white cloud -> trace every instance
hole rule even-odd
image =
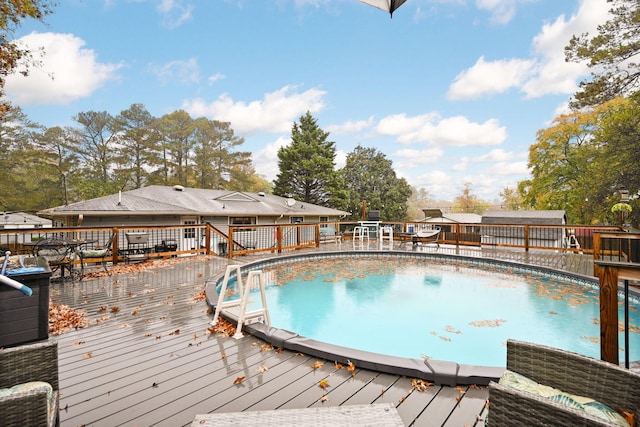
[[[563,14],[551,23],[545,23],[532,41],[533,56],[529,58],[516,58],[487,61],[483,56],[470,68],[458,74],[449,89],[448,94],[449,99],[471,99],[494,93],[502,93],[512,88],[517,88],[524,93],[527,98],[535,98],[550,94],[573,94],[578,88],[577,81],[590,73],[585,64],[566,62],[564,50],[572,35],[586,33],[595,34],[598,25],[602,24],[610,6],[607,2],[600,0],[582,0],[576,13],[567,19]],[[516,0],[477,0],[478,7],[495,11],[506,11],[515,6]]]
[[[431,148],[422,150],[406,149],[398,150],[392,155],[401,159],[397,164],[397,167],[401,169],[406,169],[435,163],[443,156],[444,152],[441,148]]]
[[[451,169],[455,171],[464,171],[468,169],[469,159],[468,157],[464,157],[460,158],[459,162],[453,165]]]
[[[408,117],[404,114],[393,115],[383,118],[375,128],[375,132],[380,135],[397,136],[398,143],[405,143],[426,142],[435,146],[453,146],[457,147],[495,145],[500,144],[506,140],[507,134],[506,129],[500,126],[496,119],[490,119],[482,123],[472,122],[464,116],[456,116],[442,119],[438,114],[430,113],[418,116]]]
[[[159,66],[151,66],[151,70],[164,85],[176,82],[184,84],[194,84],[199,82],[200,76],[198,62],[196,58],[191,58],[187,60],[178,60],[169,62]]]
[[[324,129],[332,134],[341,135],[345,135],[357,133],[369,128],[373,125],[374,119],[373,117],[369,117],[367,120],[363,120],[353,121],[351,120],[338,125],[329,125]]]
[[[212,85],[213,84],[218,81],[221,80],[225,79],[226,77],[225,75],[220,73],[216,73],[216,74],[209,76],[207,80],[208,84]]]
[[[508,153],[502,149],[493,149],[488,153],[480,156],[474,157],[473,162],[502,162],[510,160],[516,156],[512,153]]]
[[[209,103],[201,98],[183,101],[183,108],[192,115],[209,117],[221,121],[230,122],[236,134],[247,134],[262,131],[275,133],[290,132],[292,123],[307,111],[317,112],[323,109],[325,105],[323,98],[327,92],[315,88],[302,92],[294,92],[298,88],[294,86],[286,86],[276,91],[265,94],[264,99],[247,103],[240,101],[235,101],[226,94],[221,95],[218,99]]]
[[[488,10],[492,13],[491,22],[495,24],[506,24],[515,16],[517,0],[476,0],[476,6],[480,9]]]
[[[280,148],[289,145],[291,141],[290,138],[281,137],[273,142],[268,144],[262,149],[254,153],[253,154],[253,165],[259,175],[263,175],[267,180],[272,181],[275,179],[279,171],[277,153]]]
[[[163,25],[169,28],[176,28],[189,21],[192,19],[193,5],[189,4],[185,1],[181,0],[161,0],[157,7],[157,9],[163,17]]]
[[[492,61],[487,62],[482,55],[472,67],[457,75],[453,83],[450,87],[447,95],[449,99],[466,99],[477,98],[488,93],[501,93],[506,91],[511,88],[521,86],[528,76],[533,72],[535,61],[529,60],[516,59]]]
[[[8,95],[14,103],[21,105],[33,105],[42,104],[63,105],[79,99],[88,97],[108,81],[117,78],[116,71],[123,65],[115,64],[99,63],[96,54],[93,50],[84,48],[85,41],[71,34],[49,33],[38,33],[34,32],[15,41],[29,48],[34,54],[34,58],[42,63],[38,68],[31,67],[29,77],[24,77],[17,73],[7,77],[5,86]],[[44,49],[43,57],[38,57],[38,49]]]
[[[589,74],[588,67],[584,64],[574,63],[565,61],[564,49],[573,35],[585,33],[595,34],[598,26],[604,22],[603,18],[607,16],[610,5],[606,2],[598,0],[583,0],[576,14],[567,19],[563,15],[557,18],[554,22],[545,24],[533,41],[534,52],[539,56],[539,71],[536,76],[526,82],[522,89],[530,99],[552,93],[569,94],[573,93],[578,89],[577,80]]]

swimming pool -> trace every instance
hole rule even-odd
[[[252,265],[251,269],[263,269],[267,279],[267,298],[272,326],[323,342],[383,354],[407,358],[427,358],[481,366],[505,366],[505,342],[509,338],[545,344],[599,358],[599,314],[597,281],[540,268],[490,260],[422,254],[360,252],[276,259]],[[633,299],[631,307],[630,348],[631,361],[640,359],[640,316],[638,299]],[[625,344],[621,334],[620,345]]]

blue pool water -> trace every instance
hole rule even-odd
[[[468,262],[432,262],[417,258],[379,257],[338,257],[319,260],[305,260],[262,267],[267,276],[267,299],[272,326],[292,331],[309,338],[334,344],[378,353],[411,358],[430,358],[480,366],[504,366],[506,362],[505,342],[509,338],[536,342],[600,358],[598,288],[582,280],[550,278],[532,270],[485,266],[480,268]],[[630,350],[631,361],[640,359],[640,306],[635,299],[631,305]],[[624,336],[620,333],[620,360],[624,360]],[[620,324],[625,319],[621,307]],[[257,295],[253,300],[259,302]]]

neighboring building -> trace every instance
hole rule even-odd
[[[487,211],[482,215],[482,225],[493,224],[497,226],[483,226],[482,231],[482,244],[525,245],[525,225],[529,225],[529,245],[544,247],[563,247],[565,232],[564,227],[535,227],[536,225],[543,226],[561,226],[567,223],[565,210],[499,210],[497,211]],[[501,227],[497,225],[510,225],[511,227]],[[515,225],[522,225],[522,227],[513,227]]]
[[[126,227],[131,228],[148,226],[188,225],[209,223],[225,236],[229,236],[229,225],[263,225],[305,223],[329,223],[339,221],[350,213],[269,194],[192,188],[180,186],[158,186],[154,185],[112,195],[43,210],[39,213],[53,218],[55,227]],[[274,245],[270,231],[268,241],[254,230],[235,232],[234,241],[252,249],[259,245],[267,247]],[[179,250],[193,249],[204,244],[204,237],[194,229],[185,228],[183,235],[176,242]],[[321,236],[335,235],[335,229],[332,224],[321,225]],[[211,247],[218,248],[218,244],[226,244],[227,239],[216,234],[211,237]],[[144,243],[156,245],[161,242],[149,242]]]
[[[0,212],[0,229],[20,229],[43,228],[52,228],[52,221],[38,216],[22,212]]]
[[[22,212],[0,212],[0,230],[29,229],[39,230],[53,227],[52,226],[52,221],[38,216]],[[18,242],[18,234],[8,232],[4,233],[0,236],[0,253],[5,253],[1,251],[7,250],[14,244]],[[40,232],[36,231],[32,234],[20,234],[21,238],[34,240],[40,236]]]
[[[179,186],[160,186],[154,185],[107,196],[44,210],[38,213],[54,218],[56,227],[75,226],[139,226],[162,225],[182,225],[210,223],[215,226],[243,225],[284,224],[301,222],[312,223],[337,221],[350,214],[347,212],[319,206],[269,194],[190,188]]]
[[[425,218],[419,222],[434,224],[442,224],[441,228],[443,232],[448,232],[452,231],[452,226],[447,224],[466,224],[458,230],[462,233],[470,233],[477,232],[477,228],[469,224],[480,224],[482,216],[474,213],[445,213],[440,209],[430,208],[428,209],[422,209],[425,215]]]

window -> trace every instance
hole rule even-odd
[[[294,216],[290,217],[290,222],[293,224],[297,223],[301,223],[304,222],[304,217],[303,217]]]
[[[184,231],[184,238],[187,239],[192,239],[196,237],[196,229],[194,228],[185,228]],[[194,220],[186,220],[182,222],[185,225],[192,225],[198,223]]]
[[[256,223],[256,218],[254,217],[231,217],[230,220],[230,225],[255,225]]]

